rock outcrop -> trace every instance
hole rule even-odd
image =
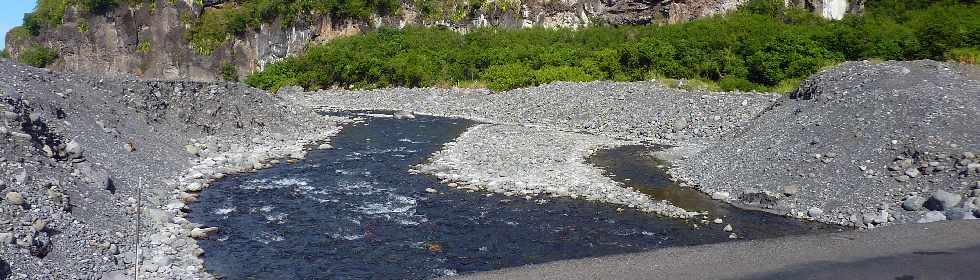
[[[154,0],[130,6],[125,5],[101,14],[89,14],[70,8],[65,12],[63,24],[43,30],[39,35],[27,38],[8,35],[6,39],[7,50],[14,58],[29,46],[40,45],[56,50],[60,58],[47,67],[54,70],[103,75],[131,74],[146,78],[209,81],[242,76],[262,69],[265,65],[305,51],[309,44],[327,41],[378,27],[403,27],[409,25],[440,26],[463,32],[473,28],[489,26],[511,28],[541,27],[554,28],[562,27],[576,28],[599,24],[624,25],[675,23],[734,10],[748,0],[566,0],[556,1],[526,0],[503,0],[487,1],[478,8],[468,7],[461,18],[426,16],[410,3],[403,2],[400,12],[390,16],[374,16],[369,20],[351,20],[328,16],[299,17],[287,26],[277,20],[229,39],[213,50],[197,50],[187,39],[194,22],[204,13],[232,7],[228,0],[184,1]],[[786,0],[785,4],[806,8],[829,18],[841,18],[844,13],[859,11],[863,0]]]

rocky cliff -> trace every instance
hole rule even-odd
[[[194,24],[205,14],[236,8],[238,1],[218,0],[145,0],[136,4],[124,4],[100,13],[90,13],[76,7],[67,7],[61,24],[41,30],[35,37],[7,33],[7,51],[15,58],[28,48],[39,45],[55,50],[60,58],[46,67],[60,71],[71,71],[104,75],[132,74],[146,78],[169,79],[213,80],[238,77],[260,70],[267,64],[304,51],[307,45],[380,27],[403,27],[408,25],[441,26],[462,32],[479,27],[502,27],[511,28],[544,27],[549,28],[564,27],[575,28],[600,24],[623,25],[675,23],[734,10],[748,0],[490,0],[475,5],[469,1],[454,2],[446,0],[439,3],[442,13],[433,13],[417,1],[402,1],[400,10],[385,16],[374,15],[364,19],[353,19],[332,14],[301,14],[290,20],[274,20],[225,39],[214,48],[202,49],[191,44],[188,39]],[[860,11],[863,0],[785,0],[786,5],[803,7],[828,18],[838,19],[848,12]]]

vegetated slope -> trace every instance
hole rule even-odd
[[[286,85],[298,85],[309,89],[338,87],[367,88],[394,86],[412,87],[485,85],[494,90],[503,90],[559,81],[580,81],[603,80],[633,81],[663,78],[700,80],[721,90],[790,91],[803,79],[823,68],[843,61],[873,58],[902,60],[921,59],[976,61],[980,53],[980,5],[969,1],[946,1],[934,3],[915,1],[918,5],[873,1],[865,15],[848,17],[841,21],[827,21],[802,10],[783,8],[782,1],[750,0],[736,12],[675,25],[598,27],[575,30],[568,29],[478,30],[464,34],[451,31],[425,28],[386,30],[335,40],[309,49],[306,54],[273,64],[248,79],[250,85],[271,90]]]
[[[509,28],[542,27],[559,27],[574,28],[605,24],[622,25],[679,22],[733,10],[744,4],[745,0],[637,0],[615,1],[584,0],[562,1],[516,0],[421,0],[409,1],[387,0],[45,0],[38,0],[36,10],[25,16],[23,26],[11,30],[6,37],[8,54],[24,63],[59,70],[111,75],[136,74],[146,78],[187,79],[204,80],[233,79],[262,69],[264,65],[305,51],[308,44],[322,42],[383,27],[399,28],[413,25],[447,28],[458,31],[466,31],[481,27]],[[790,3],[822,14],[825,0],[798,0]],[[863,0],[853,1],[841,13],[860,12]],[[56,57],[25,55],[25,53],[55,53]]]
[[[708,193],[729,192],[733,200],[760,204],[796,216],[809,216],[820,221],[868,226],[890,222],[911,222],[923,216],[922,200],[905,206],[919,211],[903,211],[902,202],[909,195],[926,198],[939,189],[961,196],[963,202],[946,205],[945,214],[950,218],[961,218],[978,206],[969,197],[978,193],[970,189],[978,188],[980,165],[975,155],[980,153],[980,126],[975,124],[980,117],[980,82],[968,79],[951,65],[930,61],[876,63],[866,62],[850,62],[809,78],[792,97],[786,97],[733,139],[713,146],[686,160],[681,160],[673,172],[678,178],[690,181]]]
[[[135,227],[137,198],[143,206],[143,264],[152,264],[154,273],[140,275],[154,279],[190,279],[188,267],[199,262],[196,258],[177,255],[192,255],[198,250],[194,242],[176,241],[182,238],[163,237],[150,244],[151,234],[161,232],[162,222],[174,216],[177,212],[161,212],[162,206],[173,199],[174,179],[191,164],[194,156],[185,151],[185,145],[196,142],[208,145],[199,154],[206,155],[249,149],[270,139],[281,141],[295,135],[308,135],[321,118],[311,113],[298,113],[282,106],[281,100],[240,84],[222,83],[217,84],[171,81],[141,81],[127,78],[107,80],[71,74],[55,74],[50,71],[0,61],[0,195],[4,196],[0,206],[0,260],[6,267],[0,269],[0,278],[6,279],[4,269],[14,279],[98,279],[106,272],[122,269],[135,263]],[[142,197],[136,196],[139,182],[143,185]]]

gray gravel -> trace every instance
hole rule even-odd
[[[662,201],[655,201],[647,195],[622,185],[603,175],[601,171],[585,162],[586,158],[600,148],[608,148],[628,143],[607,137],[556,131],[551,129],[504,125],[483,124],[473,127],[432,157],[431,162],[420,167],[421,171],[434,175],[461,189],[483,190],[547,203],[547,198],[552,196],[569,197],[611,203],[671,217],[687,218],[694,214]]]
[[[132,274],[136,259],[135,232],[137,201],[142,205],[141,279],[184,279],[211,278],[202,272],[198,256],[202,252],[189,236],[194,225],[178,224],[183,213],[177,199],[186,194],[176,190],[189,180],[206,182],[222,172],[234,172],[262,166],[268,158],[301,156],[302,145],[336,132],[336,124],[313,113],[307,108],[287,107],[283,100],[237,84],[163,81],[142,81],[124,78],[106,80],[71,74],[55,74],[48,71],[0,61],[0,192],[5,196],[0,205],[0,273],[11,279],[95,279]],[[228,167],[196,179],[188,179],[188,174],[210,169],[201,166]],[[185,145],[199,147],[197,155],[186,152]],[[139,198],[136,190],[141,181],[144,188]]]
[[[354,91],[332,90],[320,91],[304,96],[301,103],[330,108],[347,109],[377,109],[406,110],[432,115],[462,117],[502,124],[516,124],[528,126],[545,126],[561,130],[574,131],[631,139],[673,139],[718,138],[729,136],[741,128],[773,103],[779,96],[771,94],[690,92],[667,88],[656,82],[616,83],[612,82],[558,83],[497,93],[484,90],[448,89],[412,89],[398,88],[368,91]]]
[[[926,203],[928,208],[938,210],[958,206],[960,196],[966,196],[979,179],[977,170],[968,167],[978,161],[974,156],[980,149],[980,127],[974,123],[980,116],[980,82],[968,79],[958,71],[945,64],[931,61],[910,62],[849,62],[807,79],[795,97],[783,99],[733,139],[721,142],[677,163],[679,168],[671,169],[675,177],[694,183],[704,192],[730,191],[733,200],[743,202],[764,193],[769,199],[765,206],[793,216],[806,217],[806,209],[813,207],[824,209],[824,215],[812,218],[826,222],[865,227],[879,226],[883,223],[911,222],[926,214],[918,204],[922,197],[930,197],[936,191],[949,192]],[[779,191],[787,185],[803,186],[797,195],[785,196]],[[903,205],[911,195],[913,202]],[[925,220],[935,220],[935,213]]]

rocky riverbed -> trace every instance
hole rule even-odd
[[[463,189],[484,190],[527,199],[551,196],[566,197],[605,202],[676,218],[688,218],[694,215],[665,201],[656,201],[647,195],[617,183],[593,166],[586,164],[585,159],[600,148],[618,146],[629,142],[594,135],[556,131],[551,129],[506,125],[483,124],[470,129],[453,143],[447,145],[445,149],[435,154],[429,163],[422,166],[420,170],[445,180],[457,188]]]
[[[245,172],[304,157],[306,149],[323,147],[347,119],[317,115],[316,109],[389,109],[474,119],[488,123],[474,127],[417,169],[440,177],[460,188],[474,188],[540,200],[554,195],[592,199],[678,217],[692,214],[612,182],[584,160],[597,149],[639,142],[667,144],[678,147],[658,154],[673,162],[673,177],[722,201],[758,207],[793,217],[864,227],[952,219],[970,219],[978,216],[980,127],[972,124],[980,115],[980,89],[975,68],[926,61],[844,64],[809,78],[793,96],[752,93],[690,92],[666,88],[655,82],[623,83],[560,83],[500,93],[479,90],[397,89],[303,93],[286,89],[274,95],[233,83],[202,83],[175,81],[142,81],[131,78],[106,79],[53,72],[0,61],[0,193],[0,279],[127,279],[125,268],[138,264],[141,277],[156,279],[211,279],[203,269],[197,239],[221,230],[185,220],[187,207],[211,182],[231,173]]]
[[[368,91],[346,91],[330,90],[304,94],[289,89],[281,91],[303,105],[328,108],[409,110],[429,114],[473,118],[493,123],[552,129],[556,133],[525,133],[519,136],[498,126],[489,134],[490,127],[477,127],[460,139],[461,147],[451,146],[437,156],[432,173],[454,180],[461,179],[482,189],[509,192],[551,193],[565,185],[575,186],[589,181],[581,176],[539,187],[526,183],[513,190],[519,181],[507,178],[563,178],[563,169],[541,170],[540,162],[576,162],[554,153],[536,153],[541,143],[565,143],[582,135],[601,135],[629,141],[650,141],[679,147],[659,154],[674,162],[674,177],[721,200],[805,219],[862,227],[874,227],[886,224],[976,217],[978,152],[980,127],[969,123],[980,116],[980,88],[973,67],[926,61],[907,62],[849,62],[808,78],[798,92],[783,97],[767,94],[690,92],[667,88],[655,82],[625,83],[598,82],[584,83],[561,83],[497,93],[482,90],[392,89]],[[573,145],[559,150],[586,154]],[[483,165],[481,170],[463,170],[467,164]],[[600,200],[617,203],[625,195]],[[641,204],[641,200],[634,199],[625,204]],[[518,176],[514,171],[530,173]]]

